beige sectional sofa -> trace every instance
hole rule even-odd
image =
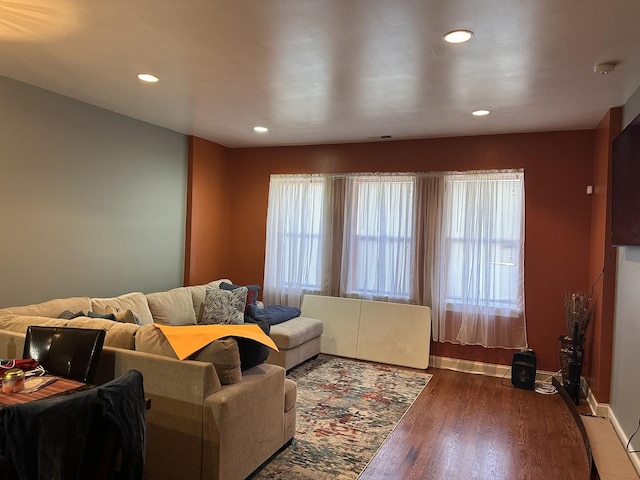
[[[147,413],[147,438],[145,476],[148,480],[173,479],[209,479],[232,480],[245,478],[294,437],[296,422],[296,383],[285,378],[285,368],[265,362],[241,372],[238,345],[234,338],[224,338],[213,342],[183,361],[178,360],[161,332],[152,324],[194,325],[202,308],[207,284],[149,294],[133,293],[111,298],[78,297],[54,300],[35,305],[0,309],[0,358],[21,358],[27,325],[51,325],[106,329],[105,344],[98,369],[96,383],[103,383],[134,368],[143,374],[145,393],[151,400],[151,408]],[[64,311],[103,314],[116,311],[122,322],[82,316],[68,320],[57,318]],[[125,322],[132,319],[131,312],[135,313],[141,325]]]

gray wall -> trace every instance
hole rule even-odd
[[[640,415],[640,350],[639,346],[640,338],[640,247],[618,247],[618,254],[614,332],[614,344],[610,406],[614,422],[617,422],[622,429],[627,439],[632,435],[637,426]],[[623,107],[623,127],[631,122],[640,112],[640,90],[639,88]],[[634,441],[635,450],[640,448],[640,443],[636,437]]]
[[[0,76],[0,307],[39,302],[47,299],[69,296],[111,296],[132,291],[152,292],[181,285],[183,277],[188,139],[183,135]]]

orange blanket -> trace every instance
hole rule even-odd
[[[279,352],[277,347],[271,338],[263,332],[259,326],[254,324],[232,325],[221,324],[209,325],[179,326],[170,326],[155,324],[162,331],[179,359],[183,360],[193,353],[217,339],[229,336],[243,337],[257,341]]]

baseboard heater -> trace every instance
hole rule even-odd
[[[321,352],[334,355],[402,366],[425,369],[429,366],[429,360],[431,329],[431,308],[424,306],[315,295],[304,295],[301,311],[303,316],[320,319],[325,324],[321,340]]]

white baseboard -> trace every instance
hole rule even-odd
[[[600,417],[608,418],[610,414],[609,404],[605,403],[599,403],[596,399],[588,384],[588,383],[584,377],[581,377],[581,388],[586,398],[593,415]]]
[[[610,405],[606,403],[600,403],[597,401],[586,380],[582,377],[581,385],[593,414],[599,417],[603,417],[608,419],[613,427],[621,443],[623,448],[627,446],[628,439],[610,407]],[[627,457],[630,459],[631,463],[639,476],[640,476],[640,457],[636,454],[627,454]],[[631,450],[638,450],[640,447],[635,447],[631,444]]]
[[[621,427],[615,416],[611,410],[609,410],[609,419],[613,427],[621,442],[623,447],[626,447],[627,443],[629,440],[626,436]],[[627,454],[634,468],[640,477],[640,459],[638,454]],[[638,450],[640,447],[635,447],[631,444],[631,450]]]
[[[507,377],[511,369],[510,365],[491,364],[483,362],[466,360],[454,358],[431,355],[429,367],[439,368],[457,371],[464,373],[469,373],[497,377]],[[557,372],[551,372],[538,370],[536,374],[536,380],[542,382],[549,382],[551,377]]]

